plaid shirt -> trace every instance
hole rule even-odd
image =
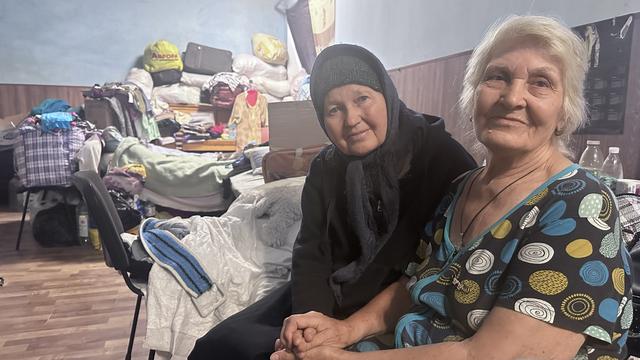
[[[71,175],[76,169],[75,155],[84,143],[84,131],[75,127],[70,130],[51,133],[45,133],[32,126],[25,126],[20,128],[21,140],[15,145],[14,160],[17,172],[23,186],[27,188],[43,186],[70,186]]]

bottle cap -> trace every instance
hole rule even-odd
[[[614,154],[618,154],[620,149],[618,148],[620,147],[609,147],[609,153]]]
[[[586,144],[589,145],[600,145],[600,141],[598,140],[587,140]]]

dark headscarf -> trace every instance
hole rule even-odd
[[[361,250],[360,257],[334,272],[329,280],[337,300],[341,303],[341,285],[355,282],[361,275],[390,237],[398,222],[400,196],[398,181],[403,167],[410,159],[400,157],[409,154],[398,139],[399,113],[407,110],[404,104],[399,100],[396,89],[381,62],[369,51],[356,45],[340,44],[328,47],[317,57],[312,71],[310,84],[311,96],[321,126],[326,132],[323,113],[325,96],[331,89],[348,84],[358,84],[367,86],[382,93],[385,99],[387,110],[387,131],[385,140],[379,147],[362,157],[349,156],[343,153],[334,145],[335,154],[346,164],[346,193],[349,221],[357,237]]]

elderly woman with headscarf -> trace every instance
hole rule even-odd
[[[629,257],[621,241],[618,214],[613,194],[592,175],[569,160],[566,145],[570,135],[585,119],[583,85],[586,69],[585,49],[578,37],[556,20],[535,16],[513,16],[492,28],[474,51],[467,65],[461,102],[463,112],[473,123],[476,137],[488,152],[487,165],[469,172],[455,181],[426,230],[432,254],[427,256],[425,243],[418,248],[424,255],[424,261],[409,269],[406,276],[386,289],[362,309],[345,320],[335,320],[314,312],[288,317],[271,359],[305,358],[312,359],[615,359],[627,358],[625,344],[632,319]],[[395,330],[395,349],[361,354],[340,349],[355,343],[351,350],[361,351],[381,349],[380,343],[370,336]]]
[[[289,284],[220,324],[198,342],[189,359],[212,357],[224,359],[245,359],[268,358],[285,316],[314,310],[338,318],[346,318],[401,276],[408,263],[416,258],[415,250],[423,233],[425,219],[429,218],[452,180],[473,167],[475,163],[469,155],[444,129],[444,121],[438,117],[420,114],[409,109],[399,99],[395,88],[381,62],[370,52],[358,46],[342,44],[328,47],[316,59],[311,76],[311,96],[321,126],[332,143],[313,160],[302,194],[302,225],[293,250],[292,279]]]

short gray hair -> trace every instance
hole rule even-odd
[[[559,133],[554,136],[554,143],[565,155],[571,155],[568,146],[572,133],[583,126],[587,120],[586,102],[584,96],[584,81],[588,68],[586,47],[583,41],[565,25],[553,18],[542,16],[520,16],[512,15],[501,21],[497,22],[491,26],[480,43],[474,50],[467,64],[463,84],[463,88],[459,103],[463,119],[473,118],[476,89],[482,80],[487,65],[491,61],[498,46],[514,40],[533,40],[553,56],[559,59],[563,67],[562,77],[564,89],[563,104],[563,112],[559,128]]]

